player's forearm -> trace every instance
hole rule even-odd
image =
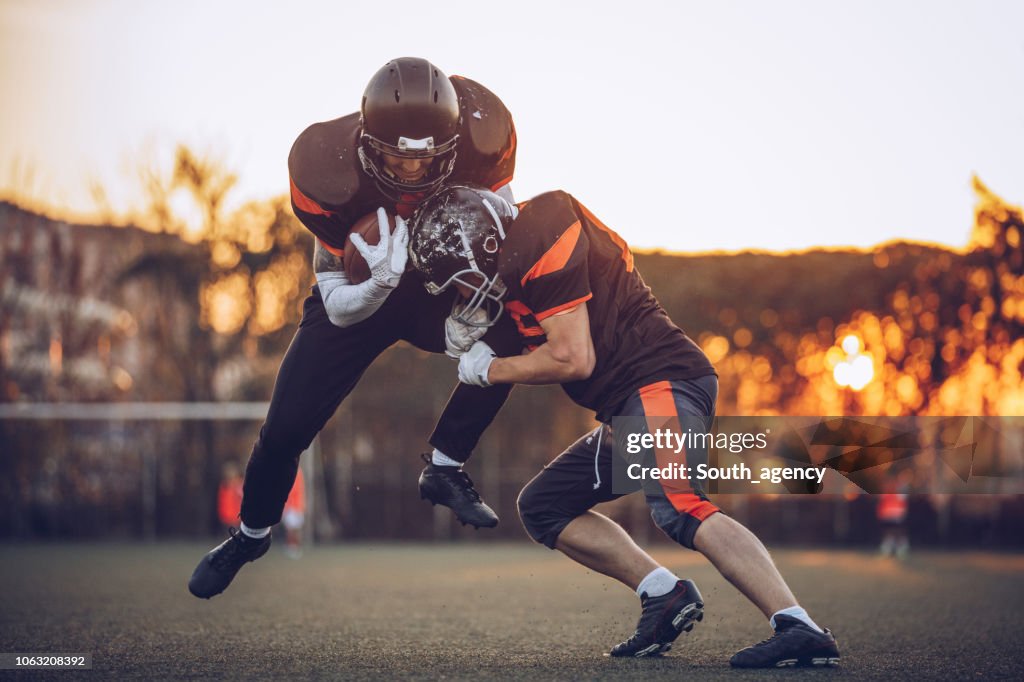
[[[584,350],[560,350],[552,348],[550,343],[542,345],[528,354],[503,358],[499,357],[495,358],[490,365],[487,379],[492,384],[530,384],[537,385],[570,382],[588,378],[593,370],[593,358],[588,356]]]
[[[381,307],[393,289],[381,286],[371,279],[359,284],[351,284],[343,272],[330,272],[326,273],[315,273],[326,312],[331,322],[340,327],[348,327],[369,318]]]
[[[318,240],[314,252],[314,271],[325,309],[331,322],[340,327],[347,327],[367,319],[379,309],[393,289],[381,285],[372,279],[355,285],[348,279],[341,256],[330,251]]]

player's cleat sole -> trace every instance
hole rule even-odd
[[[737,652],[729,662],[733,667],[744,668],[828,667],[839,666],[840,654],[834,637],[828,629],[821,633],[797,619],[785,615],[776,617],[776,634],[771,638]]]
[[[221,593],[227,588],[244,564],[255,560],[266,554],[271,544],[271,533],[261,539],[249,538],[236,528],[229,529],[230,538],[212,550],[203,557],[192,574],[187,588],[195,597],[208,599]]]
[[[809,660],[805,659],[786,659],[777,662],[774,667],[780,668],[789,667],[837,667],[840,663],[840,657],[824,656],[820,657],[811,657]]]
[[[419,476],[420,497],[435,505],[440,504],[450,508],[463,525],[470,525],[477,529],[495,527],[499,520],[495,512],[481,500],[480,496],[474,488],[472,480],[461,468],[452,466],[438,466],[430,463],[430,456],[425,454],[422,458],[428,463]]]
[[[689,580],[680,580],[672,591],[659,597],[642,597],[642,614],[636,630],[631,638],[613,647],[609,655],[613,657],[643,657],[658,656],[670,651],[676,639],[684,632],[692,631],[696,623],[703,620],[703,600],[695,584]]]

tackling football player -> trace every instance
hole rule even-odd
[[[463,316],[484,310],[489,323],[508,310],[528,353],[498,358],[485,341],[478,341],[459,359],[459,380],[471,386],[560,383],[574,402],[593,410],[602,425],[579,439],[540,472],[522,491],[517,504],[524,526],[533,539],[631,587],[640,595],[642,612],[634,635],[611,650],[611,656],[644,656],[665,653],[682,631],[689,631],[703,616],[704,601],[693,582],[682,580],[658,564],[613,521],[590,508],[621,496],[612,491],[613,440],[610,425],[613,416],[664,417],[700,422],[707,433],[714,415],[718,384],[714,368],[696,344],[672,322],[635,269],[629,246],[570,195],[559,191],[542,194],[518,207],[482,188],[449,187],[425,202],[415,216],[410,237],[410,257],[434,294],[457,288],[466,301]],[[731,664],[740,667],[837,665],[840,656],[832,633],[819,627],[800,606],[758,538],[708,500],[697,481],[661,482],[659,492],[646,494],[653,518],[661,530],[680,544],[700,552],[769,618],[775,636],[734,654]],[[693,465],[708,454],[691,449],[684,456]]]
[[[417,272],[406,273],[407,235],[404,221],[419,203],[446,180],[477,183],[512,198],[508,186],[515,168],[516,136],[510,113],[492,92],[470,79],[447,76],[425,59],[401,58],[389,62],[372,77],[363,94],[359,112],[310,126],[295,141],[288,159],[293,212],[316,237],[314,263],[317,282],[304,304],[302,319],[279,369],[269,409],[246,467],[240,529],[231,529],[230,538],[203,557],[190,579],[189,588],[196,597],[209,598],[223,591],[245,563],[263,556],[270,546],[270,527],[279,522],[303,452],[377,356],[400,339],[430,352],[462,353],[487,330],[448,318],[453,302],[428,295]],[[487,389],[458,384],[429,441],[434,449],[419,479],[421,497],[451,507],[461,522],[491,528],[499,519],[481,499],[461,467],[507,397],[509,385]],[[346,239],[366,261],[370,278],[360,282],[344,268]],[[380,242],[371,246],[360,234],[349,234],[355,222],[378,211]],[[383,209],[396,215],[393,234]]]

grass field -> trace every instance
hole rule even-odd
[[[526,544],[424,545],[386,544],[316,547],[299,560],[286,559],[276,548],[265,558],[245,568],[227,593],[205,602],[188,595],[186,581],[205,544],[90,544],[0,545],[3,594],[0,604],[0,652],[92,653],[93,671],[0,672],[15,679],[227,678],[632,679],[760,679],[801,675],[817,678],[1021,678],[1024,668],[1024,556],[1015,554],[919,552],[903,564],[854,551],[778,551],[775,557],[800,599],[816,619],[835,630],[843,656],[839,670],[733,672],[726,661],[735,650],[771,634],[764,620],[701,557],[678,549],[653,552],[661,561],[698,582],[707,602],[706,619],[665,658],[623,661],[602,655],[610,646],[632,633],[639,602],[631,591],[542,548]]]

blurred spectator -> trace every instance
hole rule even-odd
[[[880,551],[883,556],[894,556],[900,559],[905,559],[909,551],[909,541],[907,529],[908,497],[906,493],[901,492],[883,493],[878,496],[877,517],[882,528],[883,534]]]
[[[231,460],[224,464],[222,471],[222,477],[218,492],[218,515],[221,522],[226,526],[236,526],[239,522],[243,488],[243,478],[237,461]]]

